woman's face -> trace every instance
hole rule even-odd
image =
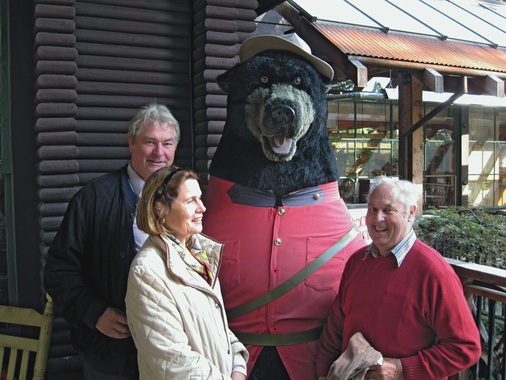
[[[165,216],[165,227],[169,229],[180,242],[184,244],[189,237],[194,234],[201,233],[203,228],[202,221],[203,214],[206,209],[201,200],[202,193],[197,180],[193,179],[188,179],[180,185],[177,198],[172,203],[171,209]]]

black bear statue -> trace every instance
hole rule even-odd
[[[239,339],[247,345],[250,355],[248,370],[250,380],[309,380],[316,379],[314,364],[318,338],[338,289],[346,258],[366,243],[358,232],[338,190],[338,172],[335,154],[327,133],[327,112],[326,93],[333,74],[332,67],[312,54],[306,43],[294,33],[281,36],[260,35],[249,38],[239,47],[240,63],[218,76],[218,84],[227,94],[227,116],[222,137],[211,163],[209,181],[204,193],[204,203],[207,208],[204,218],[204,233],[225,244],[219,276],[230,326]]]

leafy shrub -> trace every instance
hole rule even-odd
[[[457,259],[506,269],[506,217],[501,215],[494,215],[482,208],[474,209],[468,209],[460,207],[450,207],[439,209],[430,209],[428,215],[417,221],[414,227],[416,234],[420,239],[440,252],[443,256]]]

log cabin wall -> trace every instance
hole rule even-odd
[[[192,79],[191,75],[192,21],[191,2],[184,0],[36,0],[34,12],[35,89],[36,93],[35,128],[38,161],[37,168],[41,262],[45,262],[47,251],[61,222],[70,198],[90,180],[125,165],[130,157],[127,142],[128,122],[141,106],[153,102],[167,105],[181,124],[181,137],[176,156],[176,164],[193,167]],[[51,379],[69,379],[71,372],[80,377],[80,359],[71,348],[68,327],[62,318],[56,318],[47,376]]]
[[[226,95],[216,84],[216,76],[238,62],[237,54],[240,43],[255,31],[256,0],[99,0],[35,0],[34,25],[35,89],[36,93],[35,130],[37,148],[37,184],[38,188],[41,264],[45,262],[47,251],[61,222],[70,198],[89,180],[125,165],[129,159],[127,144],[128,122],[141,105],[155,101],[168,105],[181,124],[182,137],[176,155],[176,164],[193,167],[202,174],[205,183],[210,162],[222,133],[226,117]],[[78,380],[81,375],[81,361],[70,345],[68,326],[61,316],[55,320],[47,374],[48,379],[67,379],[71,376]]]
[[[258,5],[257,0],[196,0],[194,4],[194,33],[195,37],[193,59],[194,81],[195,137],[195,167],[205,182],[208,172],[210,163],[222,134],[226,118],[226,95],[216,83],[216,76],[238,63],[238,50],[241,43],[255,31],[256,9]]]

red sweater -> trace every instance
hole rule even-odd
[[[249,193],[248,189],[234,188],[234,183],[211,176],[203,198],[207,210],[204,215],[204,233],[224,243],[223,258],[219,275],[226,308],[231,309],[264,294],[288,279],[311,262],[345,234],[354,225],[351,216],[339,194],[336,182],[322,185],[303,192],[293,200],[283,199],[284,207],[274,207],[274,201],[261,206],[264,201],[258,194],[243,198],[247,204],[234,203],[232,199]],[[233,331],[252,333],[282,334],[306,331],[323,325],[338,290],[340,278],[346,259],[366,242],[361,237],[357,238],[308,278],[289,292],[267,305],[229,321],[230,327]],[[318,339],[306,343],[276,347],[292,380],[315,380],[314,363]],[[250,355],[248,370],[249,374],[262,348],[261,346],[247,345]]]
[[[393,255],[375,258],[371,255],[365,256],[365,249],[361,249],[350,258],[345,268],[339,292],[320,340],[316,365],[318,376],[325,376],[334,360],[345,350],[352,335],[356,332],[361,332],[367,341],[386,358],[401,358],[404,380],[443,379],[475,364],[481,353],[479,333],[465,299],[460,281],[451,267],[439,253],[419,240],[416,241],[399,268]]]

